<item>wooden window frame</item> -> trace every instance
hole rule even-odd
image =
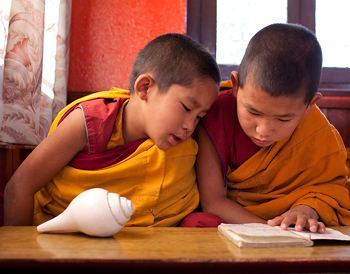
[[[187,34],[192,37],[203,45],[215,56],[216,52],[216,0],[187,0]],[[321,79],[320,90],[325,97],[329,95],[336,96],[350,96],[350,68],[331,68],[325,67],[324,66]],[[315,0],[288,0],[288,22],[300,24],[305,26],[314,32],[315,32]],[[238,65],[225,65],[219,64],[220,69],[222,74],[223,80],[228,80],[231,71],[238,70]]]

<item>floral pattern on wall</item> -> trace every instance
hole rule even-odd
[[[0,137],[0,143],[14,144],[37,145],[46,137],[52,122],[59,111],[66,105],[68,69],[71,0],[2,0],[8,4],[0,6],[0,27],[2,27],[0,42],[0,124],[1,128]]]

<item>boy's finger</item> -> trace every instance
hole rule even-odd
[[[272,219],[267,221],[267,224],[271,226],[276,226],[280,225],[283,220],[283,217],[282,216],[278,216]]]
[[[290,215],[286,215],[282,222],[281,223],[280,227],[284,230],[288,229],[288,228],[290,225],[295,223],[295,219],[294,217]]]
[[[297,219],[295,226],[295,231],[299,231],[298,232],[302,231],[304,227],[306,227],[307,224],[308,226],[308,221],[305,217],[301,216],[300,215]]]
[[[318,222],[319,227],[318,228],[318,232],[320,233],[324,233],[326,229],[325,224],[321,222]]]
[[[318,222],[316,221],[318,220],[313,219],[309,219],[309,230],[312,232],[318,232],[318,231],[320,227]]]

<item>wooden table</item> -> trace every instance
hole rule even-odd
[[[285,273],[300,272],[350,272],[350,242],[324,241],[315,243],[314,247],[292,248],[257,248],[241,249],[237,247],[218,232],[216,228],[124,228],[112,238],[95,238],[78,233],[72,234],[39,234],[34,227],[0,227],[0,273],[11,272],[15,270],[23,270],[26,274],[32,270],[36,273],[51,273],[57,271],[63,274],[80,270],[85,270],[80,273],[121,273],[124,269],[127,274],[139,272],[146,273],[224,273],[263,272],[268,273],[281,272]],[[350,235],[350,227],[331,227],[345,233]]]

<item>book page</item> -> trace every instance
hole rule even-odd
[[[293,229],[295,228],[289,228],[289,231],[293,232],[295,234],[303,236],[308,236],[312,239],[310,240],[335,240],[346,241],[350,241],[350,236],[342,233],[340,231],[334,230],[330,228],[326,228],[325,232],[323,234],[319,233],[314,233],[307,230],[304,230],[300,232],[297,232]]]
[[[350,236],[333,229],[327,227],[323,234],[319,233],[314,233],[307,230],[303,230],[302,232],[297,232],[291,227],[287,230],[283,230],[278,226],[270,226],[266,224],[252,223],[246,224],[221,224],[222,227],[237,234],[242,236],[257,237],[294,237],[290,234],[293,234],[299,236],[302,238],[314,240],[333,240],[350,241]]]
[[[280,237],[299,238],[310,239],[310,235],[302,233],[300,234],[292,233],[288,230],[283,230],[278,226],[270,226],[266,224],[254,223],[248,223],[246,224],[223,224],[219,225],[221,226],[225,229],[233,232],[241,236],[256,237]]]
[[[219,232],[220,232],[235,244],[239,247],[297,247],[312,246],[313,242],[308,235],[298,235],[287,230],[283,230],[278,226],[273,227],[266,224],[250,223],[248,224],[220,224],[218,227]]]

